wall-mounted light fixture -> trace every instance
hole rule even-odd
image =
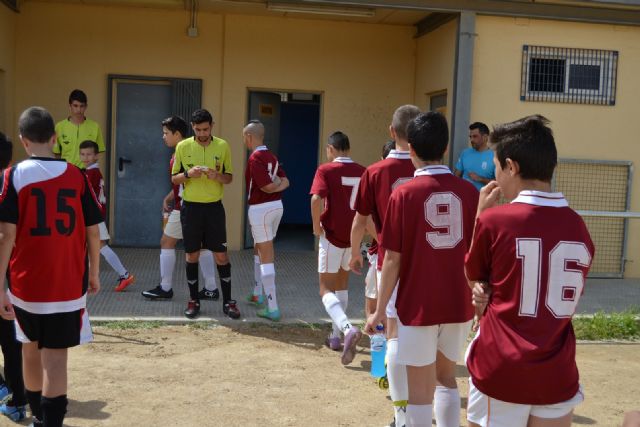
[[[273,12],[292,13],[309,14],[328,15],[354,17],[375,17],[375,9],[363,8],[351,8],[316,5],[309,5],[285,3],[269,2],[267,4],[267,9]]]

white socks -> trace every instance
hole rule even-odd
[[[396,411],[396,425],[401,426],[405,424],[404,421],[397,418],[404,416],[404,411],[399,411],[397,407],[403,407],[407,405],[408,397],[408,384],[406,366],[397,363],[398,349],[398,338],[392,338],[387,340],[387,373],[389,384],[389,393]]]
[[[410,404],[407,406],[406,417],[406,427],[432,427],[432,405],[414,405]],[[456,426],[459,426],[458,422],[456,422]],[[440,427],[440,423],[436,425]]]
[[[161,281],[160,285],[164,291],[169,291],[172,287],[172,279],[175,266],[176,255],[174,249],[161,249],[160,256],[160,269]]]
[[[254,255],[254,286],[253,295],[256,296],[260,296],[262,293],[262,281],[261,276],[260,259],[258,255]]]
[[[435,390],[434,402],[436,423],[438,427],[458,427],[460,420],[460,405],[461,401],[459,392],[457,388],[449,388],[441,386],[437,386]]]
[[[267,301],[269,311],[273,311],[278,309],[277,301],[276,296],[275,273],[274,263],[260,265],[261,279],[264,289]]]
[[[341,303],[337,296],[333,292],[328,292],[322,297],[322,301],[324,305],[327,312],[331,318],[333,322],[337,325],[341,332],[345,333],[352,327],[341,305]]]
[[[200,250],[199,263],[200,269],[205,280],[205,288],[210,291],[217,289],[216,278],[216,271],[214,259],[213,254],[210,250],[204,249]]]
[[[176,256],[175,249],[161,249],[160,256],[160,264],[161,286],[164,291],[169,291],[172,287],[172,280],[175,266]],[[215,264],[212,251],[207,250],[201,250],[198,264],[199,262],[200,269],[205,280],[205,288],[211,291],[217,289]]]
[[[346,313],[348,305],[348,290],[340,290],[334,292],[339,301],[343,311]],[[340,338],[341,331],[339,326],[334,322],[332,322],[332,337],[336,338]]]
[[[107,245],[104,245],[100,250],[100,252],[103,256],[107,262],[116,272],[120,276],[124,276],[127,274],[127,270],[125,268],[122,264],[116,253]]]

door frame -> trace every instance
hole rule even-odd
[[[325,90],[319,90],[285,89],[280,89],[261,87],[255,87],[251,86],[246,88],[245,107],[245,120],[243,126],[250,120],[251,94],[254,92],[279,93],[307,93],[319,96],[318,139],[318,152],[317,150],[318,165],[321,164],[323,146],[321,143],[323,136],[324,108],[324,104]],[[242,245],[243,249],[251,249],[245,246],[247,229],[250,232],[248,225],[248,200],[246,192],[246,186],[243,182],[242,190],[243,198],[243,208],[244,212],[242,224]],[[247,166],[248,154],[243,157],[243,167],[242,171],[243,177]]]

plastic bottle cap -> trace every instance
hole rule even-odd
[[[384,330],[384,326],[380,324],[376,326],[376,330],[381,332],[382,331]]]

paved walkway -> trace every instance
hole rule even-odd
[[[88,297],[89,312],[94,320],[119,319],[133,319],[175,321],[185,321],[183,314],[188,296],[182,251],[177,251],[177,260],[174,281],[174,299],[167,301],[148,301],[139,292],[155,287],[159,282],[159,249],[115,248],[122,261],[136,277],[136,282],[123,293],[113,292],[117,276],[102,259],[101,264],[101,276],[102,290],[98,295]],[[277,295],[284,322],[297,323],[316,323],[329,321],[318,294],[316,265],[318,256],[312,251],[281,251],[276,254],[276,273]],[[609,311],[619,311],[634,307],[640,309],[640,280],[602,279],[589,279],[578,309],[579,314],[591,314],[600,310]],[[242,321],[252,321],[269,322],[255,316],[255,308],[246,303],[244,298],[253,289],[253,257],[251,251],[235,251],[229,253],[232,265],[232,292],[242,313]],[[350,289],[348,314],[353,321],[361,321],[364,317],[364,277],[351,274],[350,279]],[[231,321],[223,315],[221,301],[202,301],[200,320]]]

